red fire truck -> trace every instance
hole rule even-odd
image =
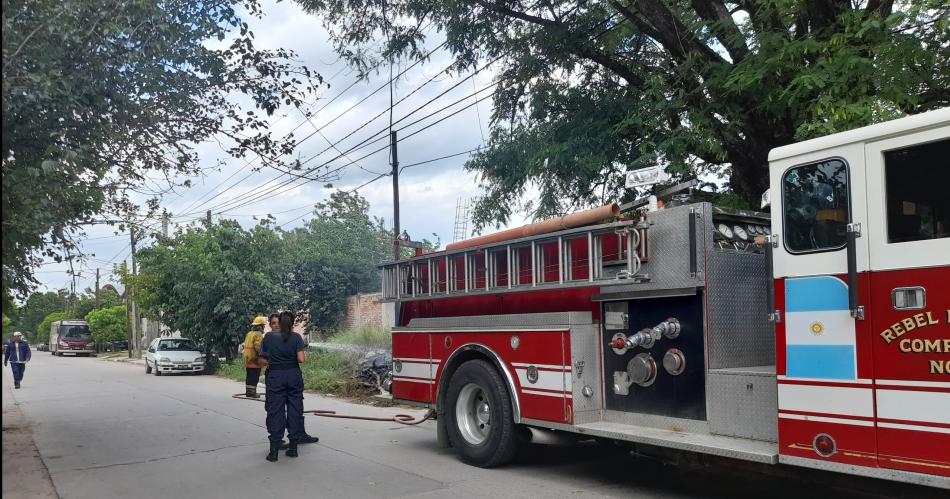
[[[613,205],[449,245],[445,250],[382,265],[384,296],[397,304],[393,336],[393,396],[399,401],[424,405],[437,411],[439,443],[453,447],[464,462],[489,468],[509,461],[532,427],[765,463],[793,465],[950,488],[950,109],[944,109],[774,149],[769,158],[771,213],[726,210],[701,201],[638,211],[638,204]]]

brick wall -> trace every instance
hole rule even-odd
[[[343,329],[349,329],[367,327],[389,328],[393,326],[393,313],[387,313],[387,309],[393,307],[393,303],[386,303],[382,302],[382,293],[371,293],[354,295],[347,298],[346,307],[347,305],[346,316],[343,322]]]

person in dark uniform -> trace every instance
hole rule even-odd
[[[279,324],[280,314],[274,313],[269,316],[268,320],[271,333],[278,334],[280,328]],[[297,444],[301,445],[306,444],[317,443],[320,438],[309,435],[304,427],[303,435]],[[287,444],[282,441],[281,448],[286,448]],[[307,343],[305,339],[303,343]],[[297,333],[299,337],[301,335]]]
[[[295,318],[291,312],[285,311],[279,315],[279,329],[278,333],[270,332],[264,337],[259,356],[267,361],[265,409],[267,413],[266,425],[269,434],[270,448],[266,460],[276,462],[285,430],[290,442],[286,453],[287,457],[298,457],[297,447],[304,434],[303,399],[303,380],[300,363],[304,362],[306,345],[301,336],[293,333],[292,329]]]

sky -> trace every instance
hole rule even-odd
[[[325,199],[336,189],[352,190],[390,169],[386,149],[343,169],[330,190],[318,182],[303,183],[281,194],[278,198],[266,197],[254,203],[232,208],[228,203],[246,199],[263,186],[288,180],[269,168],[252,171],[260,162],[229,158],[217,144],[200,144],[197,148],[205,175],[192,179],[192,187],[162,196],[161,206],[173,214],[172,232],[175,225],[204,215],[205,210],[212,209],[214,216],[236,219],[247,227],[256,223],[255,217],[273,213],[277,224],[288,230],[306,223],[313,204]],[[415,239],[440,239],[443,245],[453,241],[457,203],[479,195],[476,174],[463,169],[467,154],[404,169],[399,178],[401,227]],[[356,80],[354,73],[336,55],[319,18],[304,13],[297,3],[263,1],[263,19],[247,18],[259,48],[268,49],[282,47],[296,52],[300,62],[329,80],[330,88],[323,87],[309,109],[316,111]],[[273,117],[271,129],[278,138],[301,124],[294,134],[299,140],[312,133],[316,124],[326,139],[317,133],[302,143],[295,154],[305,159],[327,148],[329,141],[337,141],[389,106],[389,89],[382,90],[351,110],[344,112],[390,79],[388,67],[351,88],[308,121],[294,108],[283,108]],[[487,99],[398,144],[399,162],[403,166],[481,147],[488,136],[491,100]],[[75,263],[77,292],[94,286],[96,268],[101,269],[102,283],[110,282],[113,266],[130,258],[129,235],[107,226],[91,226],[79,246],[88,259]],[[449,53],[439,50],[428,61],[409,70],[394,86],[396,102],[448,66],[451,61]],[[371,214],[392,223],[392,178],[387,176],[358,189],[371,205]],[[490,84],[493,77],[489,67],[394,128],[398,128]],[[394,108],[395,121],[453,85],[466,76],[439,76]],[[70,287],[69,264],[48,262],[36,270],[43,291]],[[337,146],[343,151],[388,126],[388,112]],[[473,97],[442,113],[400,132],[402,137],[474,101]],[[354,160],[384,145],[382,141],[347,155]],[[445,38],[440,33],[430,32],[429,47],[437,47]],[[332,150],[310,162],[309,166],[332,159],[336,152]],[[516,214],[509,226],[519,226],[527,221]],[[226,163],[219,169],[215,167],[220,159]],[[406,65],[393,70],[398,74]],[[154,183],[161,184],[156,175]]]

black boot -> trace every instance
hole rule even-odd
[[[272,442],[270,445],[270,449],[268,455],[266,456],[266,460],[272,462],[278,462],[278,452],[280,447],[280,443],[276,444]]]
[[[317,437],[312,436],[308,434],[304,434],[304,436],[300,439],[299,443],[302,444],[310,444],[319,442],[319,438]]]
[[[246,385],[246,397],[251,398],[258,398],[257,389],[256,391],[256,386],[248,385]]]
[[[298,449],[297,447],[298,445],[296,441],[290,441],[290,443],[286,452],[286,456],[289,457],[294,458],[298,457]]]

